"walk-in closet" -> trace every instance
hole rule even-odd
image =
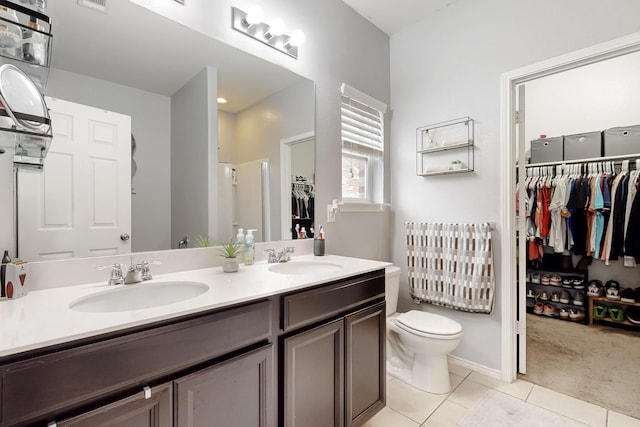
[[[636,356],[640,350],[640,200],[638,189],[640,182],[640,53],[627,53],[530,80],[517,86],[517,136],[520,150],[524,148],[524,165],[519,165],[516,204],[519,233],[517,237],[520,277],[518,285],[519,299],[525,299],[526,313],[520,312],[520,322],[526,325],[525,342],[519,342],[520,377],[536,384],[639,418],[640,412],[638,405],[631,406],[618,396],[638,395],[640,371]]]

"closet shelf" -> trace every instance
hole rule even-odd
[[[575,160],[566,160],[549,162],[537,163],[526,164],[524,168],[531,168],[543,166],[550,166],[566,164],[571,164],[605,162],[609,161],[624,160],[635,160],[640,158],[640,153],[635,154],[611,156],[606,156],[594,158],[590,158]]]

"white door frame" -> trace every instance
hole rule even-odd
[[[502,326],[501,376],[504,381],[511,382],[517,378],[517,327],[516,323],[518,306],[517,295],[512,284],[516,283],[517,268],[516,227],[518,227],[521,236],[524,235],[524,221],[516,222],[515,208],[516,172],[516,153],[519,154],[518,164],[524,164],[524,145],[517,149],[511,141],[515,141],[516,127],[514,114],[516,103],[515,88],[517,84],[585,65],[633,52],[640,51],[640,33],[635,33],[630,35],[511,71],[501,75],[501,108],[500,112],[501,122],[501,156],[500,160],[502,181],[501,186],[501,244],[503,259],[500,275],[502,286],[501,290]],[[520,259],[523,266],[525,261],[524,252],[524,245],[520,245]],[[520,284],[525,280],[525,269],[520,267]],[[524,168],[519,168],[520,182],[524,179]],[[525,327],[524,321],[518,327]]]
[[[280,141],[280,172],[281,194],[281,208],[280,212],[281,220],[281,240],[291,240],[291,231],[290,233],[291,222],[291,148],[295,145],[315,138],[315,131],[309,131]]]

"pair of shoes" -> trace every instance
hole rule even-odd
[[[585,280],[582,278],[575,278],[572,283],[573,288],[576,289],[584,289],[585,286],[584,285]]]
[[[602,282],[599,280],[591,280],[589,283],[587,293],[591,296],[599,297],[603,296],[604,288]]]
[[[549,280],[550,282],[549,284],[553,286],[561,286],[563,282],[562,277],[558,275],[551,275]]]
[[[543,314],[544,308],[544,304],[540,302],[536,302],[533,307],[533,312],[536,314]]]
[[[558,308],[557,308],[551,304],[546,303],[548,304],[544,304],[543,310],[543,314],[550,317],[557,317],[559,316],[559,312]]]
[[[631,288],[625,288],[621,290],[620,297],[622,302],[633,303],[635,303],[635,291]]]
[[[640,307],[636,306],[630,306],[632,307],[628,307],[625,313],[627,318],[631,323],[636,325],[640,325]]]
[[[541,277],[540,282],[541,284],[546,285],[550,285],[551,275],[549,274],[543,274]]]
[[[570,309],[569,312],[569,320],[576,321],[582,321],[585,319],[585,315],[583,310],[577,309]]]
[[[614,321],[617,322],[623,322],[624,320],[624,312],[622,308],[614,306],[612,306],[608,308],[609,317]]]
[[[550,297],[550,300],[553,302],[561,302],[560,299],[559,294],[557,292],[553,292]]]
[[[542,300],[543,301],[547,301],[549,300],[549,296],[547,292],[546,291],[542,291],[539,295],[538,293],[538,299]]]
[[[571,294],[567,290],[563,290],[561,293],[559,300],[562,303],[567,304],[570,302],[571,298]]]
[[[584,294],[581,292],[576,292],[576,293],[573,300],[573,304],[579,306],[584,306]]]
[[[529,298],[536,298],[537,296],[537,295],[533,289],[529,288],[527,291],[527,293],[526,297]]]
[[[608,308],[606,305],[600,304],[594,304],[593,309],[593,317],[599,319],[603,319],[607,316]]]
[[[614,300],[620,300],[620,287],[618,282],[613,280],[610,280],[606,282],[605,287],[605,296],[607,299]]]
[[[565,307],[562,307],[560,310],[560,318],[567,320],[569,319],[570,311],[571,310]]]
[[[536,284],[540,284],[541,282],[541,277],[539,273],[535,273],[535,272],[531,274],[531,283]]]

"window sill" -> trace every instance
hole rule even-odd
[[[338,203],[338,208],[340,212],[384,212],[386,208],[390,204],[378,203],[363,202],[347,201],[342,201]]]

